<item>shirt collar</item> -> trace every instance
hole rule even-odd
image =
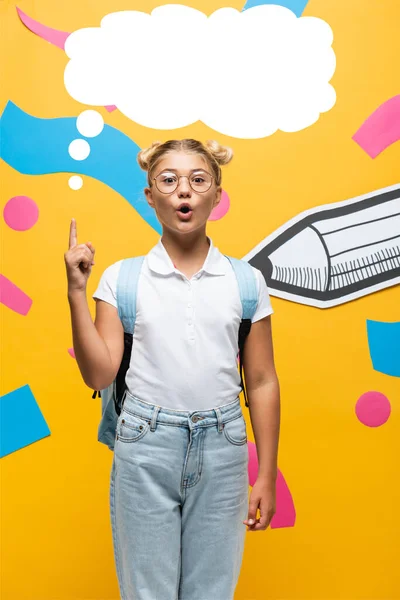
[[[154,246],[147,256],[147,263],[149,268],[156,273],[163,275],[168,275],[177,271],[160,238],[156,246]],[[207,256],[202,268],[199,270],[214,275],[225,275],[227,271],[227,260],[215,246],[210,238],[208,238],[210,245]]]

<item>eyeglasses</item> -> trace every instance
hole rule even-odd
[[[182,177],[187,177],[191,188],[198,193],[203,193],[209,190],[215,177],[206,171],[197,171],[188,176],[179,176],[175,173],[168,171],[164,171],[155,177],[154,180],[157,188],[161,193],[170,194],[176,190]]]

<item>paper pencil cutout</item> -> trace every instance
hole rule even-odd
[[[271,295],[320,308],[326,308],[338,305],[400,283],[400,183],[349,200],[317,207],[300,213],[266,238],[243,258],[262,271],[267,282]]]

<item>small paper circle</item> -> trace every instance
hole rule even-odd
[[[75,160],[79,161],[84,160],[89,156],[90,152],[90,147],[89,143],[85,140],[81,139],[76,139],[71,142],[69,146],[68,151],[71,157]]]
[[[68,181],[69,187],[73,190],[78,190],[82,187],[83,183],[83,181],[81,177],[76,175],[72,176],[71,176]]]
[[[380,392],[374,391],[370,391],[361,395],[356,404],[355,411],[360,422],[369,427],[378,427],[386,423],[390,416],[391,410],[391,406],[387,397]]]
[[[104,121],[102,115],[98,112],[94,110],[85,110],[78,116],[77,121],[77,128],[80,134],[86,137],[94,137],[99,135],[102,131],[104,127]]]
[[[28,230],[34,226],[38,220],[39,212],[38,206],[30,197],[24,196],[15,196],[8,201],[3,210],[3,216],[6,223],[11,229],[18,231],[24,231]]]

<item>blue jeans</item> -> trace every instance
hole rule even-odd
[[[244,523],[248,513],[248,457],[246,425],[239,399],[219,408],[193,412],[163,408],[140,400],[127,393],[117,425],[111,477],[110,502],[115,559],[120,591],[122,600],[232,600],[241,568],[246,530]]]

